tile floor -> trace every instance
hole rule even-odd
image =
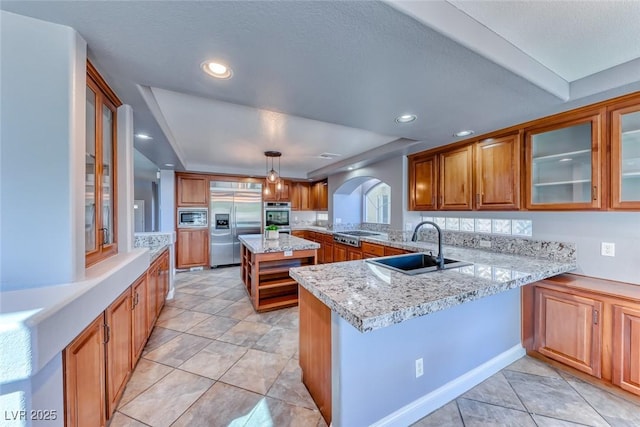
[[[109,427],[174,426],[231,426],[316,427],[326,425],[300,379],[301,372],[298,363],[298,311],[296,307],[263,314],[254,313],[239,277],[239,267],[230,267],[197,272],[179,273],[176,277],[176,297],[166,304],[111,421]],[[534,359],[524,357],[468,392],[414,424],[415,427],[440,426],[640,426],[640,406],[595,387]]]

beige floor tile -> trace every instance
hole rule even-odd
[[[157,325],[164,328],[184,332],[210,317],[210,315],[206,313],[202,313],[194,311],[187,310],[175,316],[165,320],[157,322]]]
[[[299,315],[297,307],[293,307],[287,310],[283,315],[281,319],[276,323],[276,326],[296,330],[296,332],[299,328]]]
[[[158,323],[165,321],[182,313],[186,310],[184,309],[165,305],[162,310],[158,319]]]
[[[541,361],[533,358],[529,356],[525,356],[505,368],[507,370],[520,372],[542,376],[547,377],[551,377],[556,378],[560,377],[559,373],[555,369]]]
[[[279,399],[291,404],[316,410],[316,406],[307,389],[302,382],[302,372],[297,360],[290,359],[281,373],[268,391],[267,395],[271,397]]]
[[[171,306],[185,309],[189,309],[201,303],[205,300],[203,296],[183,293],[179,292],[175,292],[174,298],[167,301],[167,305]]]
[[[220,316],[229,317],[238,320],[242,320],[255,312],[247,296],[246,300],[241,300],[234,303],[220,311],[215,314]]]
[[[118,406],[122,407],[172,371],[174,370],[171,367],[148,360],[142,357],[138,362],[132,375],[126,386],[125,390]]]
[[[457,401],[463,420],[464,426],[469,427],[483,426],[528,427],[537,427],[531,416],[527,412],[501,407],[463,398],[459,398]]]
[[[262,394],[266,393],[279,375],[287,362],[287,358],[279,355],[250,349],[239,361],[220,378],[220,381]]]
[[[289,404],[285,402],[267,397],[265,400],[269,411],[269,415],[258,416],[258,411],[254,412],[253,417],[249,417],[247,425],[270,425],[267,423],[271,421],[273,426],[286,427],[316,426],[320,420],[321,416],[319,411]],[[265,423],[261,423],[260,420],[265,420]]]
[[[297,330],[274,327],[264,334],[253,346],[254,349],[281,354],[288,357],[292,356],[297,352],[299,339]]]
[[[160,363],[176,367],[182,364],[212,342],[210,339],[187,334],[182,334],[147,354],[144,358]]]
[[[231,328],[218,338],[219,340],[242,346],[250,347],[252,346],[269,331],[271,330],[271,326],[265,324],[259,323],[241,321]]]
[[[500,371],[477,386],[465,393],[462,397],[505,407],[524,411],[525,409],[520,400],[509,383]]]
[[[143,351],[143,355],[145,355],[166,343],[180,334],[180,332],[168,329],[163,328],[156,326],[153,330],[149,339],[147,342]]]
[[[608,426],[605,420],[562,378],[553,378],[505,370],[503,373],[529,412],[597,427],[602,426]]]
[[[108,424],[109,427],[146,427],[147,425],[131,418],[119,412],[115,412]]]
[[[203,321],[187,331],[187,333],[213,339],[217,339],[230,329],[239,323],[241,321],[229,318],[213,315],[211,317]]]
[[[247,292],[243,289],[235,287],[221,293],[216,297],[223,299],[235,301],[248,299]]]
[[[217,380],[247,352],[248,348],[235,345],[219,341],[214,341],[180,366],[179,369],[185,370],[202,376]]]
[[[217,298],[210,298],[202,303],[195,306],[191,309],[193,311],[206,313],[210,314],[214,314],[227,307],[232,304],[234,301]]]
[[[215,381],[183,371],[175,370],[164,378],[120,409],[122,413],[152,426],[164,427],[170,425],[202,395],[210,388]]]
[[[573,423],[573,422],[561,420],[554,418],[542,416],[543,415],[532,414],[532,418],[533,418],[538,427],[584,427],[584,424]]]
[[[260,313],[254,312],[243,319],[243,320],[255,322],[268,324],[273,326],[280,320],[285,313],[281,310],[268,311],[270,312]]]
[[[411,427],[464,427],[456,401],[452,401],[428,415],[428,416],[414,423]]]

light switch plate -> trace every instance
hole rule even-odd
[[[615,255],[615,243],[602,242],[601,245],[601,255],[604,256],[614,257]]]

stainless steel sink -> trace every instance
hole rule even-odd
[[[438,269],[436,258],[430,254],[420,253],[413,253],[400,255],[366,259],[366,262],[403,273],[403,274],[414,275],[430,272],[437,271]],[[444,269],[449,269],[471,265],[471,263],[456,260],[447,258],[444,258]]]

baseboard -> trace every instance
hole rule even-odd
[[[370,425],[370,427],[385,427],[406,426],[413,423],[474,387],[499,371],[525,355],[525,349],[519,344],[518,344],[481,365],[456,378],[439,388],[399,409],[385,417]]]

